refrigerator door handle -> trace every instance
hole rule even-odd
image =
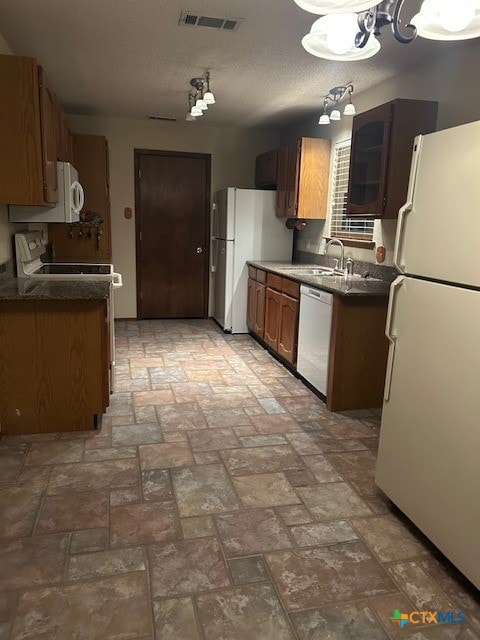
[[[406,265],[401,262],[401,255],[403,247],[403,240],[405,223],[405,219],[408,214],[413,210],[413,203],[409,202],[402,207],[399,212],[397,231],[395,242],[394,255],[394,259],[393,261],[396,268],[403,274],[405,274]]]
[[[406,273],[406,265],[402,263],[401,258],[405,228],[406,216],[413,211],[414,203],[413,205],[415,188],[418,171],[419,162],[423,141],[423,136],[419,135],[415,139],[413,147],[410,175],[407,197],[407,203],[400,209],[399,213],[395,243],[394,254],[394,266],[402,273]]]
[[[386,378],[385,385],[384,399],[387,403],[390,398],[390,394],[395,353],[397,338],[397,336],[393,334],[393,322],[396,298],[400,287],[402,286],[405,280],[405,276],[400,276],[391,284],[391,290],[386,325],[386,329],[385,333],[390,345],[387,364]]]

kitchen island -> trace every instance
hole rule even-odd
[[[98,416],[104,413],[109,403],[110,373],[109,302],[110,286],[108,282],[57,281],[36,279],[20,279],[5,277],[0,280],[0,435],[19,435],[31,433],[65,432],[91,430],[96,427]]]

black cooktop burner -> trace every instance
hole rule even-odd
[[[35,272],[36,274],[63,275],[75,275],[79,274],[96,275],[107,275],[111,273],[110,265],[99,265],[91,264],[93,265],[67,264],[46,264]]]

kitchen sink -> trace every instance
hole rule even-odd
[[[301,268],[303,269],[289,269],[288,273],[293,275],[318,276],[342,276],[344,272],[337,272],[333,270],[329,269],[318,269],[320,268],[312,269],[307,269]]]

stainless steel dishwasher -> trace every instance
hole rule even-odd
[[[302,285],[301,289],[297,367],[298,373],[302,376],[316,389],[326,397],[327,392],[328,370],[333,303],[333,294]]]

